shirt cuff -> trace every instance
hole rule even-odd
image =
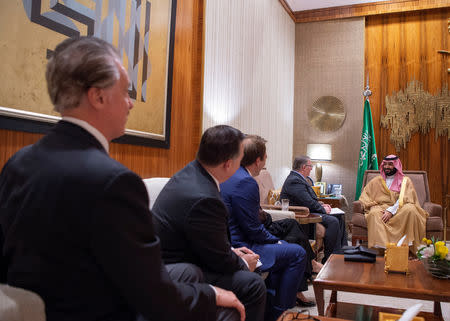
[[[217,296],[217,291],[214,286],[213,286],[210,284],[208,284],[213,290],[215,292],[216,298]]]
[[[247,261],[241,257],[240,257],[243,261],[249,270],[249,266]]]
[[[395,204],[392,206],[387,208],[386,210],[390,212],[391,213],[393,214],[391,215],[395,215],[398,210],[399,205],[399,201],[397,200]]]

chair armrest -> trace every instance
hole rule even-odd
[[[362,203],[358,200],[359,201],[354,201],[353,204],[353,213],[362,213],[363,215],[364,211],[364,207]]]
[[[442,217],[442,206],[438,204],[430,202],[425,202],[423,208],[426,211],[432,216]]]
[[[308,208],[307,207],[299,206],[289,206],[289,211],[293,212],[299,216],[308,216],[310,212]],[[281,210],[281,205],[271,205],[265,204],[260,206],[266,210]]]
[[[294,219],[295,219],[295,213],[291,211],[288,211],[274,210],[267,209],[264,211],[271,215],[272,219],[272,221],[276,221],[289,218]]]

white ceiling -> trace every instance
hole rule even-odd
[[[379,2],[384,1],[388,1],[386,0],[329,0],[285,0],[290,7],[293,12],[308,10],[331,7],[351,5],[363,3]]]

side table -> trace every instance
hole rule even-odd
[[[345,200],[344,197],[340,196],[342,197],[319,197],[318,200],[326,204],[328,204],[332,207],[342,208],[345,204]]]

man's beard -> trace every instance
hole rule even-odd
[[[393,167],[395,168],[390,169],[384,168],[384,172],[386,176],[392,176],[396,174],[397,170],[397,168]]]

